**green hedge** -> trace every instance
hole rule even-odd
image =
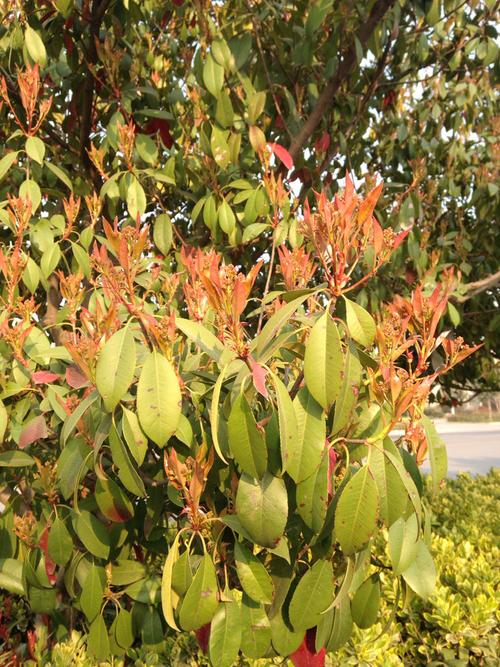
[[[356,630],[352,639],[340,652],[327,658],[327,665],[381,666],[404,665],[443,665],[457,667],[498,665],[499,645],[499,605],[500,520],[498,510],[500,495],[500,469],[475,478],[465,475],[448,482],[445,489],[434,499],[429,498],[432,511],[432,550],[440,576],[436,592],[427,603],[416,598],[402,610],[403,600],[394,619],[390,619],[389,612],[396,592],[387,590],[383,621],[364,631]],[[141,666],[159,665],[203,667],[208,662],[192,636],[186,634],[161,646],[129,651],[130,664]],[[56,667],[93,667],[96,663],[86,655],[84,638],[75,632],[71,638],[55,646],[50,653],[45,649],[44,627],[38,626],[35,653],[40,665]],[[27,629],[33,622],[25,605],[9,595],[9,600],[0,599],[0,610],[11,606],[9,631],[17,646],[25,644],[27,653]],[[254,667],[275,664],[267,659],[252,663]],[[21,663],[28,667],[36,663],[26,659]],[[387,556],[381,551],[379,557],[382,562]],[[114,665],[124,665],[119,660]],[[246,660],[241,665],[250,665]]]

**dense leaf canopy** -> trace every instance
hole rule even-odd
[[[484,350],[449,377],[449,386],[484,386],[498,379],[490,359],[497,356],[498,302],[498,122],[494,90],[496,55],[495,1],[444,0],[353,2],[173,2],[121,0],[3,2],[0,63],[12,105],[0,110],[5,151],[1,166],[1,198],[16,192],[29,171],[43,194],[38,216],[61,214],[61,203],[52,193],[101,194],[108,219],[139,213],[149,220],[166,211],[175,222],[175,245],[187,237],[191,245],[216,245],[232,262],[250,265],[270,249],[272,233],[268,199],[262,189],[263,166],[258,154],[266,140],[287,147],[295,163],[287,178],[293,182],[292,214],[316,190],[335,191],[347,167],[357,177],[378,173],[385,181],[384,197],[377,211],[385,227],[415,226],[402,250],[358,300],[376,310],[380,301],[412,285],[419,276],[431,283],[450,262],[461,271],[466,290],[457,293],[448,317],[468,342],[485,342]],[[53,97],[36,137],[26,142],[16,129],[12,112],[21,109],[16,74],[25,63],[40,64],[44,98]],[[119,125],[131,124],[136,140],[132,155],[124,154]],[[274,239],[296,243],[296,229],[292,218]],[[171,242],[158,229],[156,246]],[[85,227],[90,221],[84,213],[75,224]]]

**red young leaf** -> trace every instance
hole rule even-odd
[[[48,435],[47,427],[43,415],[39,415],[31,420],[21,431],[19,442],[19,448],[23,449],[37,440],[46,438]]]
[[[294,165],[293,160],[289,152],[282,146],[276,143],[269,143],[268,146],[274,155],[276,155],[287,168],[289,170],[293,169]]]
[[[53,586],[57,578],[55,574],[56,568],[56,564],[52,560],[49,555],[48,548],[48,526],[46,526],[40,538],[39,545],[44,553],[45,559],[45,568],[48,579],[50,584]]]
[[[334,472],[337,460],[336,451],[331,447],[328,452],[329,456],[328,477],[328,496],[331,497],[333,496],[333,480]]]
[[[254,387],[264,398],[268,399],[268,393],[267,388],[265,383],[267,372],[263,367],[256,362],[250,356],[249,361],[251,367]]]
[[[315,148],[317,152],[324,153],[328,150],[331,141],[329,133],[326,131],[315,141]]]
[[[49,384],[58,380],[59,379],[59,375],[55,373],[48,371],[37,371],[32,374],[32,381],[36,384]]]
[[[326,649],[322,648],[320,652],[316,654],[315,645],[316,627],[308,630],[302,643],[298,649],[289,656],[295,667],[324,667],[325,663]]]
[[[208,646],[209,642],[211,625],[209,623],[204,625],[195,631],[196,638],[199,645],[201,649],[204,653],[208,653]]]
[[[72,365],[67,367],[65,374],[66,381],[70,387],[77,389],[81,388],[89,384],[88,380],[83,373],[79,370],[77,366]]]

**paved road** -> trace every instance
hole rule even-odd
[[[459,423],[449,423],[436,421],[437,429],[447,445],[449,475],[454,477],[459,472],[469,472],[473,474],[485,474],[493,467],[500,468],[500,423],[479,424]],[[430,468],[427,460],[422,470],[426,471]]]

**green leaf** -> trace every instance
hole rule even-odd
[[[371,347],[374,341],[376,330],[375,322],[372,316],[362,307],[358,304],[344,297],[346,308],[346,321],[349,334],[354,340],[365,347]]]
[[[207,553],[205,553],[195,574],[192,582],[183,600],[179,615],[180,624],[184,630],[195,630],[211,621],[217,609],[218,604],[217,595],[218,590],[215,569],[211,556]]]
[[[278,414],[282,468],[283,472],[288,471],[288,466],[291,465],[293,474],[298,471],[298,462],[300,459],[300,443],[298,438],[297,421],[294,405],[286,387],[276,374],[272,373],[271,378],[275,387]]]
[[[57,462],[57,476],[60,490],[64,499],[67,499],[73,492],[75,486],[79,484],[81,472],[88,468],[87,462],[93,450],[81,439],[76,438],[69,441],[64,448]]]
[[[362,369],[358,354],[354,346],[351,343],[344,357],[344,364],[341,384],[339,394],[336,401],[332,431],[332,435],[337,434],[349,425],[356,406],[361,378]]]
[[[392,452],[395,457],[399,456],[398,451],[391,438],[386,438],[383,442],[373,443],[372,448],[369,466],[377,485],[379,498],[380,518],[388,527],[402,515],[406,508],[407,496],[407,492],[400,475],[384,454],[384,449]]]
[[[145,212],[147,203],[144,190],[142,186],[135,176],[131,176],[126,193],[126,200],[128,211],[131,217],[136,221],[137,215],[142,216]]]
[[[58,265],[61,259],[61,252],[58,244],[54,243],[51,248],[45,251],[42,255],[40,263],[40,267],[42,276],[46,279],[54,272]]]
[[[138,419],[135,413],[122,406],[122,411],[123,415],[122,422],[122,430],[125,441],[131,454],[138,466],[141,466],[147,453],[148,447],[148,442],[146,437],[140,427]]]
[[[99,614],[90,625],[89,632],[87,638],[87,645],[88,651],[97,661],[104,661],[108,659],[110,655],[110,644],[107,629],[103,617]]]
[[[31,466],[35,464],[35,460],[31,456],[26,453],[22,451],[14,450],[8,450],[0,453],[0,468],[5,467],[18,467]]]
[[[270,621],[272,636],[272,645],[277,654],[281,656],[289,656],[299,648],[304,638],[304,632],[291,630],[283,618],[281,609],[277,614],[272,617]]]
[[[250,97],[247,108],[248,116],[248,121],[250,125],[255,125],[258,119],[262,113],[264,109],[266,100],[266,94],[263,90],[259,92],[256,92]]]
[[[376,622],[380,603],[380,583],[379,576],[375,574],[371,576],[363,582],[354,595],[351,606],[352,612],[352,617],[357,626],[363,629],[369,628]]]
[[[265,655],[269,647],[271,640],[271,629],[269,620],[262,605],[254,601],[244,594],[242,599],[241,616],[242,627],[241,646],[241,650],[246,657],[252,659],[259,659]]]
[[[126,586],[144,578],[146,573],[145,565],[135,560],[119,559],[111,567],[111,581],[114,586]]]
[[[31,136],[27,138],[25,146],[26,151],[29,157],[34,160],[42,166],[45,154],[45,145],[43,141],[37,137]]]
[[[157,605],[160,601],[161,592],[159,579],[155,576],[150,576],[128,585],[124,592],[133,600],[142,604],[153,605]]]
[[[345,595],[341,599],[334,611],[334,618],[332,630],[327,646],[328,652],[335,652],[345,644],[351,636],[353,628],[353,624],[351,612],[351,606],[349,596]]]
[[[293,594],[289,607],[289,620],[295,631],[304,630],[317,626],[321,618],[321,614],[328,608],[334,598],[334,579],[332,563],[327,560],[318,560],[301,578]]]
[[[1,400],[0,403],[0,445],[4,440],[8,422],[8,414],[4,404]],[[0,456],[0,462],[1,460],[1,454]]]
[[[170,627],[179,632],[179,628],[176,623],[174,615],[174,609],[179,601],[179,597],[172,587],[172,575],[174,566],[179,557],[179,543],[182,531],[177,534],[168,552],[166,560],[164,565],[162,577],[161,592],[161,598],[162,608],[165,619]]]
[[[32,206],[32,213],[34,214],[38,208],[41,202],[41,197],[42,197],[40,188],[36,181],[30,179],[26,179],[21,185],[19,189],[19,196],[24,198],[28,198],[31,202]]]
[[[106,410],[111,413],[126,393],[133,380],[136,364],[136,356],[134,336],[127,325],[115,333],[108,339],[99,355],[96,367],[96,386],[103,399]]]
[[[219,363],[225,351],[224,347],[220,340],[200,322],[194,322],[184,318],[176,317],[175,323],[177,328],[188,338],[215,361]]]
[[[222,602],[219,606],[211,622],[210,631],[209,648],[210,662],[218,667],[232,667],[237,659],[241,643],[242,634],[241,621],[241,614],[239,606],[237,602]]]
[[[73,187],[70,179],[64,170],[57,166],[52,163],[45,161],[45,166],[62,182],[68,187],[71,192]]]
[[[421,523],[422,513],[422,507],[419,493],[410,473],[406,469],[401,459],[399,452],[397,456],[388,448],[384,448],[384,454],[399,475],[404,485],[410,500],[415,510],[419,523]]]
[[[367,465],[364,465],[356,472],[343,489],[335,511],[335,535],[345,555],[350,555],[359,551],[366,545],[376,529],[379,510],[378,492],[376,483]]]
[[[116,641],[121,648],[127,649],[133,644],[134,638],[132,619],[132,614],[127,610],[122,607],[119,612],[116,619],[115,634]]]
[[[88,573],[83,583],[80,599],[81,608],[85,615],[88,621],[92,621],[100,611],[103,599],[106,576],[105,578],[104,568],[92,564]]]
[[[415,593],[424,599],[428,599],[434,592],[437,577],[434,562],[430,553],[424,541],[418,540],[415,558],[408,567],[402,573],[403,578]]]
[[[143,366],[139,379],[137,390],[137,407],[139,420],[142,428],[148,437],[154,442],[161,447],[165,446],[170,437],[175,433],[180,419],[182,398],[178,379],[171,363],[159,352],[159,351],[154,350],[148,356]]]
[[[328,411],[336,399],[340,391],[341,383],[341,377],[344,364],[340,338],[336,325],[327,311],[314,324],[306,344],[304,360],[304,375],[307,386],[311,394],[322,407]]]
[[[237,574],[244,592],[254,601],[271,604],[274,593],[274,588],[272,580],[264,565],[261,562],[253,553],[239,542],[235,542],[234,552]]]
[[[244,228],[242,238],[242,243],[245,244],[250,242],[262,234],[265,230],[270,229],[270,225],[266,223],[252,223]]]
[[[158,162],[158,150],[156,144],[150,136],[138,133],[135,138],[135,146],[138,154],[143,161],[149,164],[154,165]]]
[[[231,208],[227,202],[223,200],[219,207],[218,212],[218,218],[219,224],[221,228],[226,234],[230,235],[234,231],[236,223],[236,219],[234,214]]]
[[[16,162],[19,151],[12,151],[5,154],[0,161],[0,180],[4,178],[7,173],[12,165]]]
[[[300,483],[314,473],[320,465],[325,444],[326,434],[326,426],[321,406],[314,399],[306,387],[302,387],[293,401],[297,424],[297,433],[296,444],[293,449],[293,455],[289,460],[287,467],[287,472],[296,483]]]
[[[207,90],[215,97],[217,98],[219,92],[222,88],[224,81],[224,68],[216,62],[211,54],[209,52],[203,67],[203,81]]]
[[[13,594],[23,596],[27,594],[23,583],[23,563],[19,560],[11,558],[6,558],[4,559],[0,559],[0,590],[3,589]]]
[[[52,525],[51,525],[48,537],[48,552],[51,558],[57,565],[64,566],[68,562],[72,555],[74,546],[73,544],[73,540],[62,518],[56,517]]]
[[[25,30],[25,42],[26,48],[30,57],[35,63],[39,64],[42,68],[46,66],[47,62],[47,53],[42,39],[36,31],[28,25]]]
[[[240,394],[233,403],[228,421],[228,437],[230,450],[241,470],[256,478],[261,478],[265,473],[267,466],[267,450],[263,432],[258,429],[252,412],[244,394]]]
[[[398,575],[407,569],[415,559],[417,552],[419,528],[416,514],[412,513],[408,519],[400,518],[392,524],[389,529],[388,538],[389,553],[392,566],[394,573]]]
[[[166,256],[171,248],[173,235],[172,224],[169,214],[163,213],[158,216],[154,222],[153,235],[154,243],[163,255]]]
[[[75,513],[73,517],[73,527],[78,537],[86,548],[96,557],[104,559],[108,559],[110,548],[110,538],[109,534],[102,523],[88,511],[82,510],[79,514]]]
[[[101,512],[108,520],[119,523],[128,522],[134,515],[133,505],[124,492],[111,478],[98,477],[95,487],[94,496],[98,507]]]
[[[223,128],[227,128],[231,126],[233,122],[234,118],[234,112],[230,97],[225,91],[220,91],[217,98],[217,103],[215,117],[217,121]]]
[[[311,294],[307,293],[300,296],[288,303],[284,305],[275,313],[271,317],[266,323],[259,334],[254,340],[251,347],[256,353],[256,361],[265,361],[269,353],[272,349],[272,345],[277,336],[285,324],[289,322],[292,316],[299,307]]]
[[[125,487],[129,491],[136,496],[145,497],[146,493],[143,482],[131,461],[128,455],[126,448],[117,431],[114,425],[110,428],[109,439],[110,447],[113,460],[118,469],[118,477]]]
[[[225,366],[219,375],[214,385],[211,405],[210,410],[210,423],[212,439],[215,449],[219,457],[224,463],[228,463],[223,454],[221,448],[219,441],[219,403],[222,386],[225,376],[227,370],[227,366]]]
[[[422,424],[424,428],[427,442],[431,469],[432,487],[433,494],[437,493],[441,487],[443,482],[446,478],[448,465],[446,446],[443,440],[439,435],[433,422],[425,415],[422,419]]]
[[[296,489],[296,497],[297,511],[307,526],[316,534],[320,532],[324,524],[328,506],[328,475],[329,461],[328,450],[324,447],[322,458],[319,465],[316,469],[309,477],[297,484]]]
[[[254,479],[245,473],[240,477],[236,498],[236,512],[242,526],[253,541],[262,546],[272,548],[276,546],[285,529],[288,515],[288,498],[284,481],[266,472],[261,480]]]

